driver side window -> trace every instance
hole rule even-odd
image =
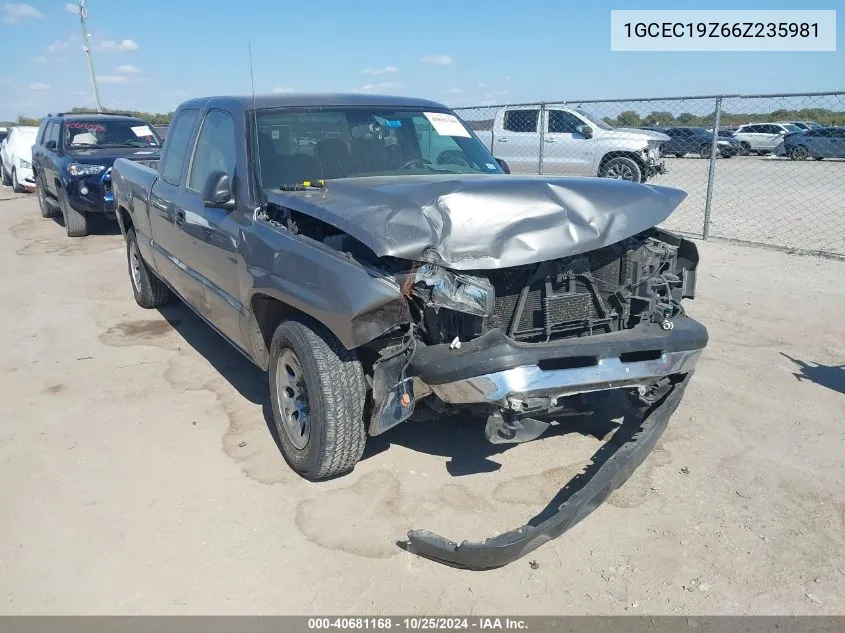
[[[214,110],[208,113],[203,122],[194,152],[187,188],[201,192],[210,174],[219,171],[227,173],[231,183],[234,179],[235,165],[235,142],[234,123],[230,115],[221,111]]]

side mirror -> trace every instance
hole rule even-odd
[[[507,174],[511,174],[509,167],[507,163],[504,159],[496,158],[496,160],[500,166],[503,171]]]
[[[45,143],[45,148],[49,150],[56,150],[57,146],[57,142],[54,140],[50,140]]]
[[[580,125],[576,127],[576,131],[580,134],[586,139],[591,139],[593,136],[593,130],[591,126],[585,125]]]
[[[205,206],[230,210],[235,208],[235,201],[233,197],[231,182],[227,173],[220,171],[216,171],[209,174],[202,192],[203,201]]]

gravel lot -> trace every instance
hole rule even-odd
[[[710,328],[711,343],[681,405],[656,450],[626,485],[576,528],[511,566],[487,572],[459,571],[408,555],[395,545],[409,528],[424,527],[455,539],[485,537],[517,526],[539,511],[600,445],[589,432],[554,433],[539,441],[504,450],[485,443],[479,424],[462,419],[404,425],[372,442],[363,461],[350,476],[319,484],[306,483],[287,469],[267,429],[266,378],[178,303],[161,311],[142,311],[132,300],[121,237],[106,223],[99,234],[71,241],[56,222],[40,218],[34,198],[12,195],[6,187],[0,195],[0,284],[3,393],[0,403],[0,588],[3,613],[80,613],[547,614],[822,614],[845,613],[845,331],[845,263],[721,243],[703,243],[699,296],[687,309]],[[744,169],[746,158],[720,162],[719,169]],[[785,165],[790,169],[844,169],[825,164]]]

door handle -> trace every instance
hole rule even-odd
[[[555,141],[555,139],[547,137],[545,137],[544,140],[544,142],[549,143],[554,143]]]
[[[507,142],[508,140],[508,138],[506,137],[501,137],[497,139],[496,140],[496,141],[501,142]]]
[[[175,216],[175,224],[180,226],[184,224],[185,222],[185,211],[181,209],[177,209]]]

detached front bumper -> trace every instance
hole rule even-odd
[[[667,390],[638,420],[627,421],[616,431],[617,437],[629,437],[621,446],[611,441],[602,446],[585,472],[566,485],[545,511],[520,528],[479,543],[457,543],[423,530],[410,531],[405,546],[409,551],[454,566],[479,570],[502,566],[517,559],[566,531],[599,506],[613,490],[622,485],[651,451],[676,408],[709,338],[705,327],[691,318],[679,318],[668,331],[655,324],[625,331],[540,344],[520,344],[494,330],[454,351],[439,345],[418,350],[407,373],[415,378],[414,393],[417,398],[433,393],[446,402],[456,404],[482,404],[520,413],[520,409],[543,412],[564,404],[558,400],[577,394],[625,388],[642,388],[641,394],[668,378]]]
[[[520,528],[480,542],[464,542],[460,544],[425,530],[413,530],[408,533],[408,541],[403,545],[409,552],[456,567],[478,570],[500,567],[516,560],[562,534],[582,520],[601,504],[609,495],[626,481],[652,450],[668,424],[669,419],[679,403],[691,376],[691,371],[659,401],[645,412],[638,423],[625,423],[615,432],[634,431],[622,445],[606,442],[593,457],[592,463],[585,471],[566,484],[555,498],[559,504],[551,516],[545,511]]]

